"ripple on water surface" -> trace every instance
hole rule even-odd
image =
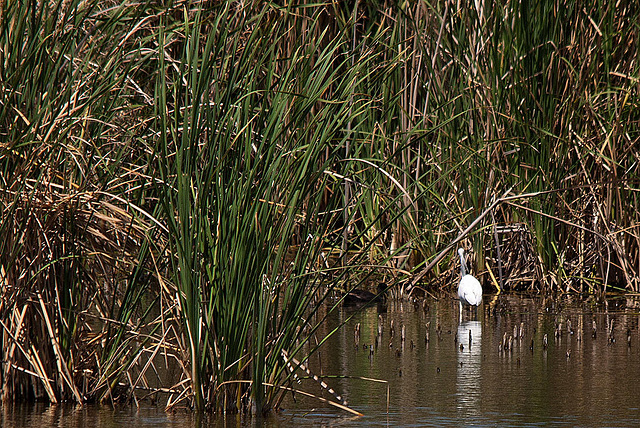
[[[567,296],[557,299],[502,295],[486,297],[478,313],[465,312],[462,323],[458,318],[458,302],[449,296],[429,300],[426,306],[390,301],[385,312],[374,306],[360,311],[308,361],[312,371],[326,376],[326,382],[347,400],[351,407],[366,415],[358,418],[310,398],[287,396],[281,412],[266,418],[248,418],[235,415],[201,419],[188,412],[166,413],[159,407],[115,409],[104,406],[3,405],[0,426],[26,427],[37,426],[157,427],[240,426],[408,426],[640,426],[640,339],[638,300],[621,297],[604,304]],[[352,309],[343,308],[336,317],[317,334],[321,337],[354,313]],[[301,388],[331,399],[311,380],[305,380]],[[358,345],[353,331],[358,322],[361,326]],[[381,383],[345,376],[371,378],[389,382]],[[401,330],[404,325],[405,341],[401,341]],[[389,414],[387,410],[387,384],[389,393]],[[383,336],[377,338],[380,322]]]

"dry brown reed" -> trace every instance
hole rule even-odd
[[[0,2],[0,312],[3,400],[112,401],[163,395],[169,408],[181,405],[218,410],[268,409],[280,400],[288,375],[280,352],[314,352],[302,345],[323,320],[316,307],[325,304],[333,288],[348,289],[353,277],[411,284],[412,291],[449,288],[455,281],[454,244],[469,247],[485,289],[596,293],[612,290],[640,292],[640,222],[638,173],[640,126],[638,8],[632,1],[583,5],[566,2],[389,2],[321,3],[282,6],[257,2],[175,2],[171,4],[74,1]]]

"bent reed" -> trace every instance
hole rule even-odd
[[[461,241],[471,252],[474,271],[487,289],[600,294],[608,290],[640,292],[639,130],[638,15],[634,2],[603,3],[586,7],[567,2],[337,2],[280,5],[266,2],[47,0],[39,2],[0,1],[0,323],[2,331],[2,400],[110,402],[161,398],[167,407],[188,406],[199,410],[268,412],[277,409],[295,374],[322,341],[317,330],[340,304],[333,291],[384,280],[415,296],[421,291],[455,287],[455,248]]]

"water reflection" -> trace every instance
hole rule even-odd
[[[158,407],[113,409],[109,406],[76,408],[39,406],[25,407],[4,405],[0,414],[0,426],[24,427],[35,426],[159,427],[242,426],[267,427],[294,426],[298,428],[321,426],[526,426],[640,426],[640,352],[639,301],[628,296],[603,301],[566,296],[550,298],[501,295],[486,300],[472,321],[458,322],[458,301],[447,295],[418,304],[390,300],[387,312],[380,312],[373,306],[356,313],[346,308],[316,333],[319,341],[345,320],[345,328],[338,330],[308,362],[312,371],[348,400],[350,406],[366,415],[356,420],[348,414],[310,398],[288,395],[281,405],[284,410],[265,419],[238,415],[198,419],[188,410],[166,415],[161,400]],[[301,386],[304,390],[332,399],[314,380],[305,380]],[[387,415],[387,384],[372,382],[364,378],[388,381],[390,402]],[[545,335],[549,341],[544,348]]]
[[[469,419],[473,419],[481,415],[480,407],[481,391],[480,387],[482,379],[481,373],[482,351],[482,327],[480,321],[465,321],[458,325],[457,333],[459,350],[457,356],[458,363],[456,384],[457,394],[457,407],[458,413],[462,418]]]

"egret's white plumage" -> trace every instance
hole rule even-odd
[[[482,300],[482,287],[478,280],[470,274],[466,274],[464,251],[461,247],[458,251],[461,262],[461,279],[458,288],[458,294],[460,302],[460,306],[464,305],[479,306]]]

